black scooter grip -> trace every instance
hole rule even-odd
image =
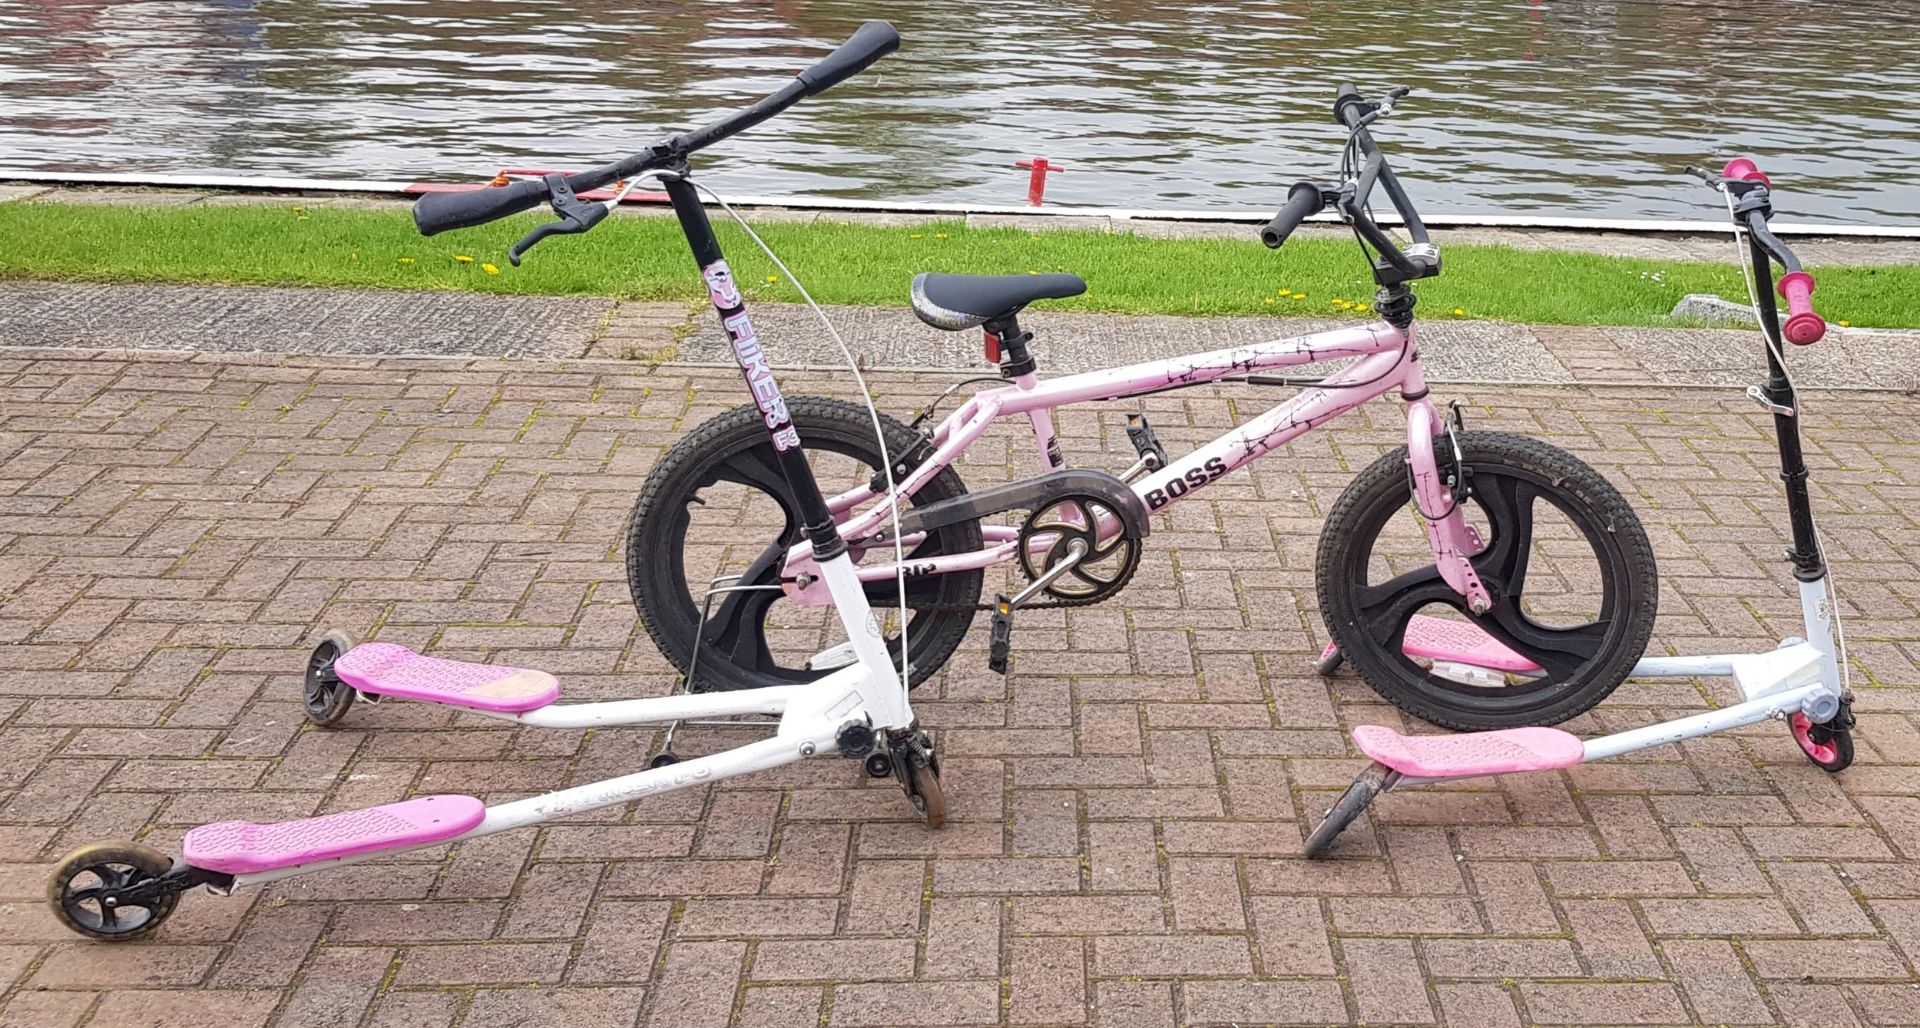
[[[862,25],[848,40],[814,65],[798,73],[797,77],[805,88],[805,95],[814,96],[857,74],[899,47],[902,38],[886,20],[870,20]]]
[[[431,236],[443,231],[479,225],[535,208],[547,199],[548,191],[544,180],[517,180],[504,187],[489,187],[475,190],[429,193],[422,196],[413,207],[414,220],[422,235]]]

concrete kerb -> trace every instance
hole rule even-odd
[[[716,361],[684,360],[650,363],[628,358],[596,356],[556,357],[542,355],[508,356],[473,354],[340,354],[264,350],[207,352],[190,350],[119,348],[0,347],[0,359],[65,361],[110,360],[220,364],[283,365],[293,367],[355,367],[359,368],[468,365],[544,366],[552,370],[623,368],[646,372],[669,366],[699,371],[738,371],[737,365]],[[1675,390],[1698,391],[1739,391],[1736,387],[1717,383],[1601,379],[1553,382],[1534,380],[1427,376],[1430,384],[1451,386],[1618,391]],[[862,365],[861,372],[961,380],[981,377],[979,371],[924,366]],[[1916,388],[1875,385],[1809,385],[1797,387],[1799,394],[1872,394],[1915,395]],[[1318,380],[1310,376],[1240,375],[1216,380],[1223,384],[1268,384],[1280,387],[1305,387]],[[842,374],[848,370],[843,364],[775,363],[775,369],[784,374]]]

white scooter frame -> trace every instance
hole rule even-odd
[[[605,217],[613,203],[587,203],[575,195],[657,171],[660,175],[765,424],[848,642],[853,662],[809,684],[578,704],[555,704],[559,684],[545,672],[424,657],[392,644],[353,645],[343,633],[329,633],[309,660],[305,700],[309,718],[324,726],[339,721],[357,696],[410,698],[445,704],[530,727],[574,729],[678,723],[684,720],[757,714],[778,718],[772,737],[682,762],[666,753],[645,771],[492,806],[470,796],[441,795],[271,825],[232,820],[189,830],[178,861],[145,845],[105,843],[80,848],[56,865],[49,893],[55,914],[68,928],[98,939],[128,939],[151,933],[170,915],[181,893],[201,885],[217,893],[432,846],[441,846],[787,764],[825,751],[860,760],[871,777],[895,776],[928,826],[938,828],[946,819],[937,755],[911,710],[906,676],[894,661],[808,462],[740,295],[685,166],[688,156],[851,76],[899,46],[899,37],[886,22],[875,21],[779,91],[729,118],[604,168],[475,191],[429,194],[414,209],[422,233],[479,224],[549,201],[564,220],[540,226],[513,248],[512,259],[549,233],[583,231]]]

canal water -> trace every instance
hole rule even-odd
[[[1416,89],[1379,134],[1428,211],[1614,217],[1710,217],[1713,196],[1676,174],[1682,165],[1752,153],[1774,177],[1784,212],[1825,221],[1917,225],[1920,214],[1920,3],[1849,0],[1042,0],[766,0],[332,0],[0,0],[0,165],[49,170],[265,173],[319,177],[474,178],[504,166],[573,168],[610,159],[760,95],[872,16],[891,19],[906,45],[869,74],[717,149],[699,165],[716,185],[737,192],[984,203],[1022,203],[1026,179],[1013,160],[1042,154],[1067,169],[1050,183],[1050,202],[1171,208],[1275,207],[1296,178],[1330,176],[1341,139],[1327,112],[1338,81]]]

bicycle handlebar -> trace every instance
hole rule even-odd
[[[902,39],[888,21],[871,20],[862,25],[847,41],[778,90],[715,123],[681,134],[620,161],[564,178],[570,194],[591,192],[646,171],[674,165],[692,153],[719,142],[779,114],[806,97],[817,95],[859,73],[898,48]],[[414,204],[414,219],[421,234],[429,237],[442,231],[479,225],[534,208],[554,194],[544,180],[521,180],[502,187],[427,194]],[[520,250],[538,240],[530,235]]]
[[[1375,263],[1375,278],[1384,287],[1435,275],[1440,269],[1439,251],[1434,247],[1415,208],[1367,128],[1371,123],[1391,111],[1394,103],[1410,91],[1405,87],[1394,87],[1380,101],[1368,102],[1352,83],[1343,83],[1337,88],[1333,109],[1334,120],[1348,129],[1353,143],[1364,159],[1356,176],[1338,189],[1323,189],[1310,183],[1298,183],[1290,190],[1287,203],[1260,232],[1263,243],[1278,249],[1305,218],[1331,203],[1379,258]],[[1374,187],[1384,188],[1413,243],[1407,248],[1398,247],[1367,211]]]

